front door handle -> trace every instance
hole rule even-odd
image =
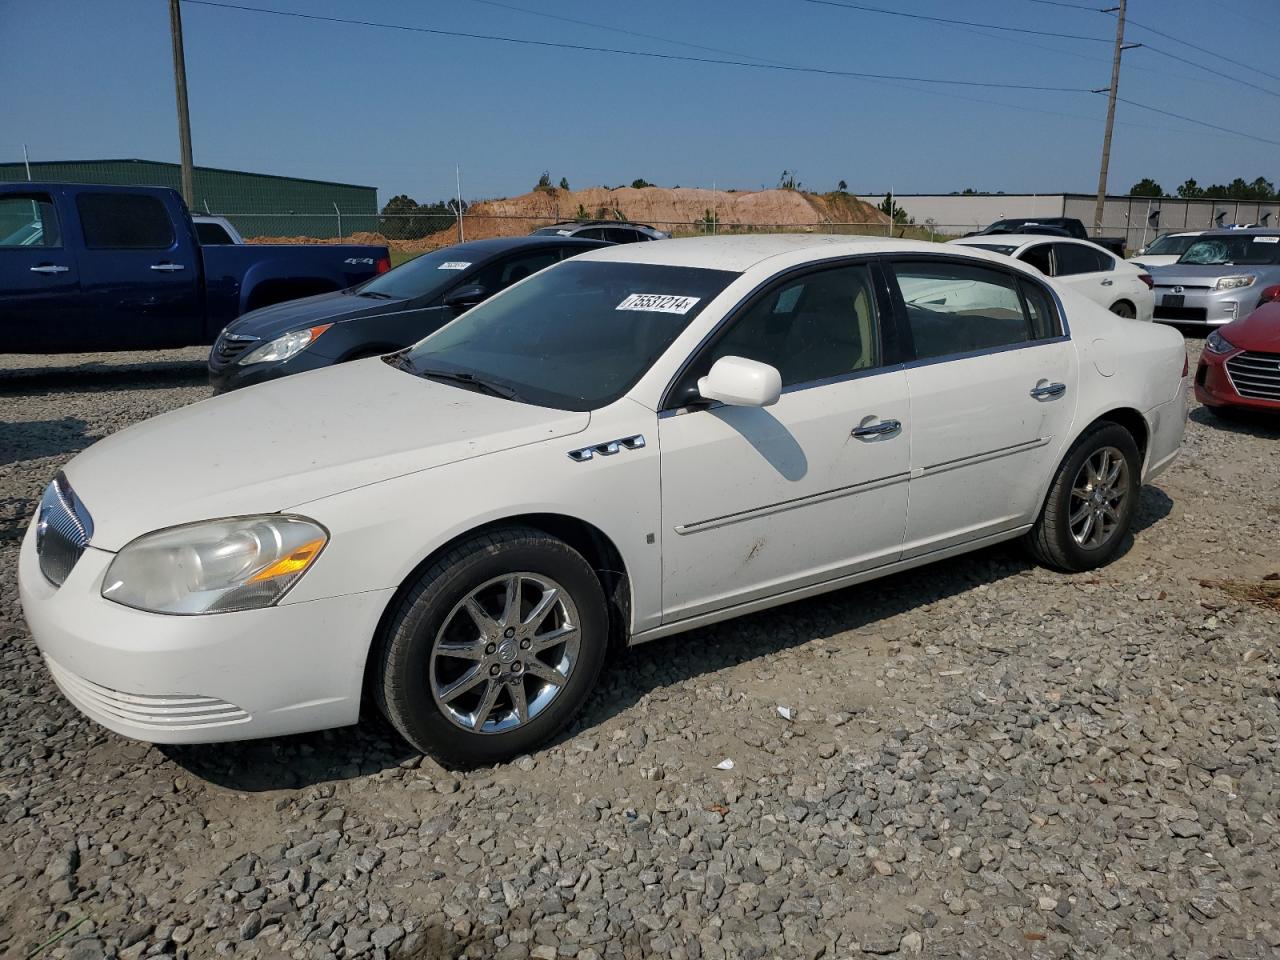
[[[856,427],[851,431],[851,435],[856,438],[864,438],[880,436],[891,434],[901,430],[901,423],[897,420],[884,420]]]
[[[35,272],[49,275],[69,272],[70,268],[66,266],[56,265],[39,265],[30,267],[31,272]]]
[[[1067,389],[1065,384],[1061,383],[1050,383],[1036,386],[1030,391],[1030,395],[1034,398],[1039,400],[1046,399],[1056,399],[1064,395]]]
[[[185,269],[184,265],[171,263],[160,263],[149,266],[151,270],[163,272],[175,272]]]
[[[1109,286],[1113,285],[1114,281],[1110,279],[1105,279],[1101,281],[1101,286]]]

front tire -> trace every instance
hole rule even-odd
[[[604,594],[594,570],[576,550],[539,530],[523,527],[485,533],[450,549],[417,578],[393,612],[379,642],[375,693],[384,716],[413,747],[449,765],[469,766],[498,763],[534,749],[560,731],[579,710],[597,681],[607,651],[609,619]]]
[[[1140,488],[1141,457],[1132,435],[1118,423],[1102,422],[1091,427],[1076,441],[1059,467],[1037,522],[1027,536],[1027,543],[1032,554],[1041,564],[1067,572],[1080,572],[1106,565],[1117,555],[1132,524]]]

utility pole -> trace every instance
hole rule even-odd
[[[184,51],[179,0],[169,0],[169,8],[176,97],[179,128],[181,163],[181,179],[183,199],[189,208],[194,204],[193,165]]]
[[[1101,236],[1111,146],[1122,53],[1126,49],[1131,49],[1141,44],[1124,45],[1124,34],[1127,0],[1118,0],[1119,6],[1101,11],[1105,13],[1114,13],[1117,18],[1117,25],[1105,128],[1094,217],[1094,236]],[[1100,89],[1092,92],[1100,93],[1104,91]]]
[[[463,218],[463,209],[460,182],[460,165],[455,165],[456,181],[457,213],[458,218],[459,242],[465,242]]]

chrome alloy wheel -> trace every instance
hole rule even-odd
[[[519,728],[541,714],[565,687],[577,661],[581,641],[578,612],[568,592],[554,580],[527,571],[496,577],[473,590],[449,612],[436,636],[431,653],[429,677],[432,696],[444,715],[460,728],[472,733],[495,734]]]
[[[1108,446],[1094,451],[1082,464],[1072,484],[1069,514],[1069,525],[1072,537],[1079,546],[1088,549],[1096,549],[1108,543],[1119,528],[1124,501],[1128,494],[1128,464],[1123,454],[1117,448]]]

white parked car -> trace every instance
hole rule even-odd
[[[1203,235],[1204,231],[1185,232],[1164,234],[1129,258],[1130,262],[1142,269],[1160,266],[1166,266],[1177,262],[1186,251]]]
[[[1151,322],[1155,311],[1152,276],[1139,266],[1118,258],[1103,248],[1087,241],[1030,234],[963,237],[949,242],[999,253],[1029,264],[1066,287],[1075,290],[1119,316]]]
[[[72,459],[47,489],[21,550],[19,577],[23,610],[57,685],[85,713],[110,729],[147,741],[194,742],[270,736],[354,723],[369,696],[412,745],[453,763],[492,763],[534,748],[569,722],[596,683],[610,641],[643,642],[1019,537],[1046,565],[1074,572],[1107,563],[1123,547],[1141,488],[1177,455],[1185,424],[1186,358],[1181,335],[1161,325],[1122,323],[1071,289],[1056,290],[1031,268],[979,249],[890,239],[790,235],[684,239],[595,250],[527,278],[404,351],[267,383],[179,409],[106,438]]]

